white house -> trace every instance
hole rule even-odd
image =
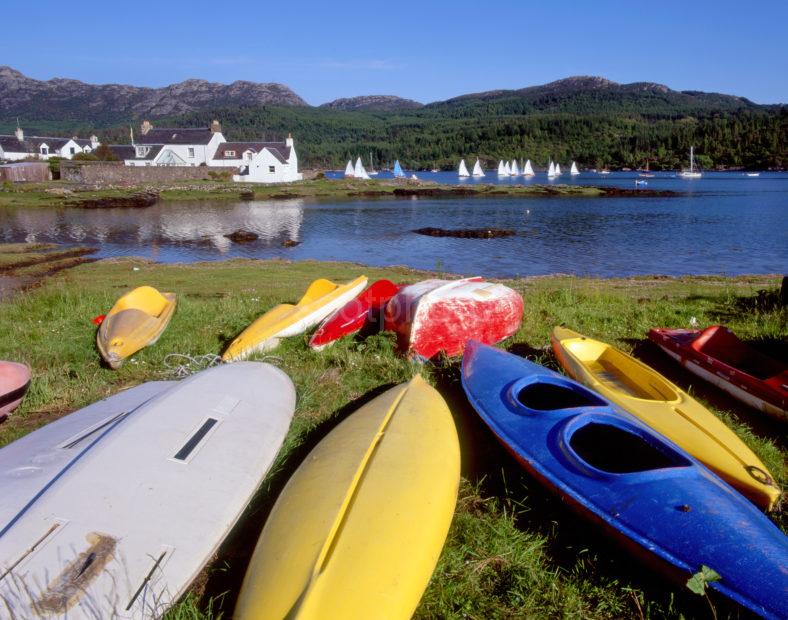
[[[146,165],[151,166],[191,166],[208,165],[219,145],[225,141],[218,121],[213,121],[210,127],[204,128],[154,128],[148,120],[142,122],[140,136],[130,145],[109,145],[112,152],[127,165],[132,166]]]
[[[288,136],[284,142],[227,142],[220,145],[210,163],[213,166],[232,166],[237,167],[239,173],[233,176],[233,180],[238,182],[261,183],[273,183],[299,181],[303,179],[303,175],[298,172],[298,160],[292,137]]]
[[[0,135],[0,159],[14,161],[28,159],[48,159],[52,157],[58,157],[70,159],[75,155],[84,152],[90,152],[99,146],[98,138],[93,136],[89,139],[31,136],[25,138],[24,131],[18,126],[13,135]]]

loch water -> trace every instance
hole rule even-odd
[[[788,173],[762,173],[758,178],[734,172],[705,174],[701,179],[685,180],[664,172],[646,180],[649,189],[681,191],[677,197],[496,197],[361,199],[320,201],[299,199],[264,201],[163,201],[148,209],[84,209],[0,207],[0,242],[32,241],[95,246],[99,257],[137,256],[163,262],[188,262],[245,257],[352,261],[377,266],[400,265],[452,273],[501,277],[563,273],[609,277],[652,274],[759,274],[788,272]],[[437,238],[411,232],[421,227],[514,229],[516,236],[493,239]],[[566,174],[555,182],[636,188],[637,173],[614,173],[604,176],[588,172],[573,178]],[[472,179],[461,181],[455,173],[416,173],[420,179],[449,183],[478,183]],[[543,173],[528,181],[522,177],[501,179],[490,173],[481,182],[511,184],[547,183]],[[246,244],[237,244],[223,236],[237,229],[253,231],[260,239]],[[295,247],[283,247],[285,241],[299,241]]]

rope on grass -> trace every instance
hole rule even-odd
[[[178,379],[184,378],[201,371],[224,363],[221,357],[215,354],[211,353],[200,355],[192,355],[177,353],[170,353],[164,357],[163,363],[166,369],[161,373],[166,376]],[[283,360],[277,356],[267,355],[255,359],[254,361],[265,362],[279,366]]]

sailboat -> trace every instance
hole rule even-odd
[[[504,176],[511,176],[512,172],[511,171],[510,163],[507,161],[508,162],[504,162]]]
[[[347,178],[353,178],[355,175],[354,168],[352,160],[349,160],[345,169],[344,176]]]
[[[470,177],[470,174],[465,163],[464,159],[461,159],[459,166],[458,173],[460,178],[469,177]]]
[[[654,177],[654,174],[650,172],[649,167],[649,162],[647,159],[645,167],[639,174],[640,177],[645,177],[650,178]]]
[[[405,177],[405,175],[398,160],[396,160],[393,169],[393,174],[395,178],[401,178]]]
[[[556,163],[555,166],[555,174],[556,176],[560,176],[562,174],[559,163]]]
[[[512,160],[510,168],[510,172],[511,176],[518,176],[520,175],[520,171],[516,160]]]
[[[580,174],[580,172],[576,164],[577,163],[573,161],[571,165],[570,171],[570,175],[572,176],[576,176]]]
[[[500,162],[499,160],[498,171],[498,176],[506,176],[507,174],[505,169],[505,165],[502,159]]]
[[[369,176],[377,176],[378,174],[378,170],[377,172],[374,168],[372,156],[372,152],[370,152],[370,168],[368,172]]]
[[[523,174],[526,176],[534,176],[535,174],[531,164],[530,159],[526,161],[526,162],[523,169]]]
[[[365,180],[369,180],[370,178],[365,169],[362,163],[361,157],[358,157],[356,163],[355,162],[354,175],[356,177]]]
[[[702,174],[701,172],[695,169],[694,162],[694,146],[690,146],[690,168],[683,170],[678,175],[683,178],[701,178]]]
[[[479,161],[478,157],[474,165],[473,172],[474,173],[472,173],[474,177],[484,177],[485,175],[480,163],[480,159]]]
[[[555,165],[551,160],[549,164],[549,165],[547,173],[548,178],[553,178],[556,176],[556,172]]]

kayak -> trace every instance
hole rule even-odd
[[[772,509],[782,493],[766,467],[732,430],[706,408],[654,370],[632,357],[602,342],[588,338],[566,328],[556,327],[551,336],[553,349],[561,365],[568,374],[624,409],[685,450],[759,506],[767,510]]]
[[[244,359],[255,353],[269,350],[277,347],[281,338],[301,334],[311,327],[321,322],[324,318],[343,306],[359,294],[367,284],[367,276],[361,276],[347,283],[337,284],[325,279],[319,279],[312,282],[298,304],[279,304],[258,318],[235,338],[227,348],[221,358],[225,361],[234,361]]]
[[[0,360],[0,420],[4,419],[14,410],[19,406],[30,385],[31,373],[31,369],[25,364],[9,361],[4,361]]]
[[[428,280],[404,287],[387,304],[385,312],[385,329],[397,332],[398,347],[412,357],[430,359],[442,352],[449,356],[461,355],[468,340],[473,339],[489,344],[498,342],[514,334],[521,324],[523,312],[523,299],[517,292],[501,284],[488,282],[477,277],[459,280]]]
[[[314,448],[288,482],[277,500],[259,538],[241,588],[234,616],[237,620],[276,618],[408,619],[412,616],[436,566],[454,513],[460,478],[460,448],[453,418],[443,398],[418,375],[409,382],[391,388],[346,418]]]
[[[772,618],[788,618],[788,598],[785,569],[788,564],[788,539],[763,513],[682,449],[603,397],[570,379],[504,351],[471,342],[463,356],[462,384],[472,406],[507,450],[530,473],[582,515],[603,526],[604,530],[651,568],[660,568],[683,587],[689,577],[707,565],[722,576],[708,586],[757,614]]]
[[[329,316],[322,322],[309,341],[309,346],[315,350],[320,350],[343,337],[358,332],[366,325],[382,325],[382,318],[381,314],[386,304],[399,290],[399,286],[385,279],[373,283],[355,298]]]
[[[97,346],[102,357],[112,369],[120,368],[124,360],[145,347],[155,343],[166,328],[175,310],[176,302],[176,293],[162,293],[150,286],[141,286],[125,294],[119,298],[100,325],[97,334]]]
[[[289,378],[278,367],[252,362],[214,367],[183,380],[127,411],[63,441],[62,429],[39,429],[35,444],[29,439],[26,447],[36,447],[36,453],[15,451],[17,463],[4,455],[14,444],[0,450],[0,461],[13,468],[3,476],[20,481],[4,490],[4,503],[13,506],[0,533],[0,600],[8,617],[66,617],[70,620],[104,618],[158,619],[184,594],[240,517],[272,465],[288,431],[295,405],[295,390]],[[48,469],[44,477],[38,469]]]
[[[788,422],[788,368],[780,362],[757,351],[743,342],[730,329],[717,325],[701,330],[671,329],[650,329],[649,338],[669,355],[690,371],[703,379],[712,383],[739,400],[784,422]]]

